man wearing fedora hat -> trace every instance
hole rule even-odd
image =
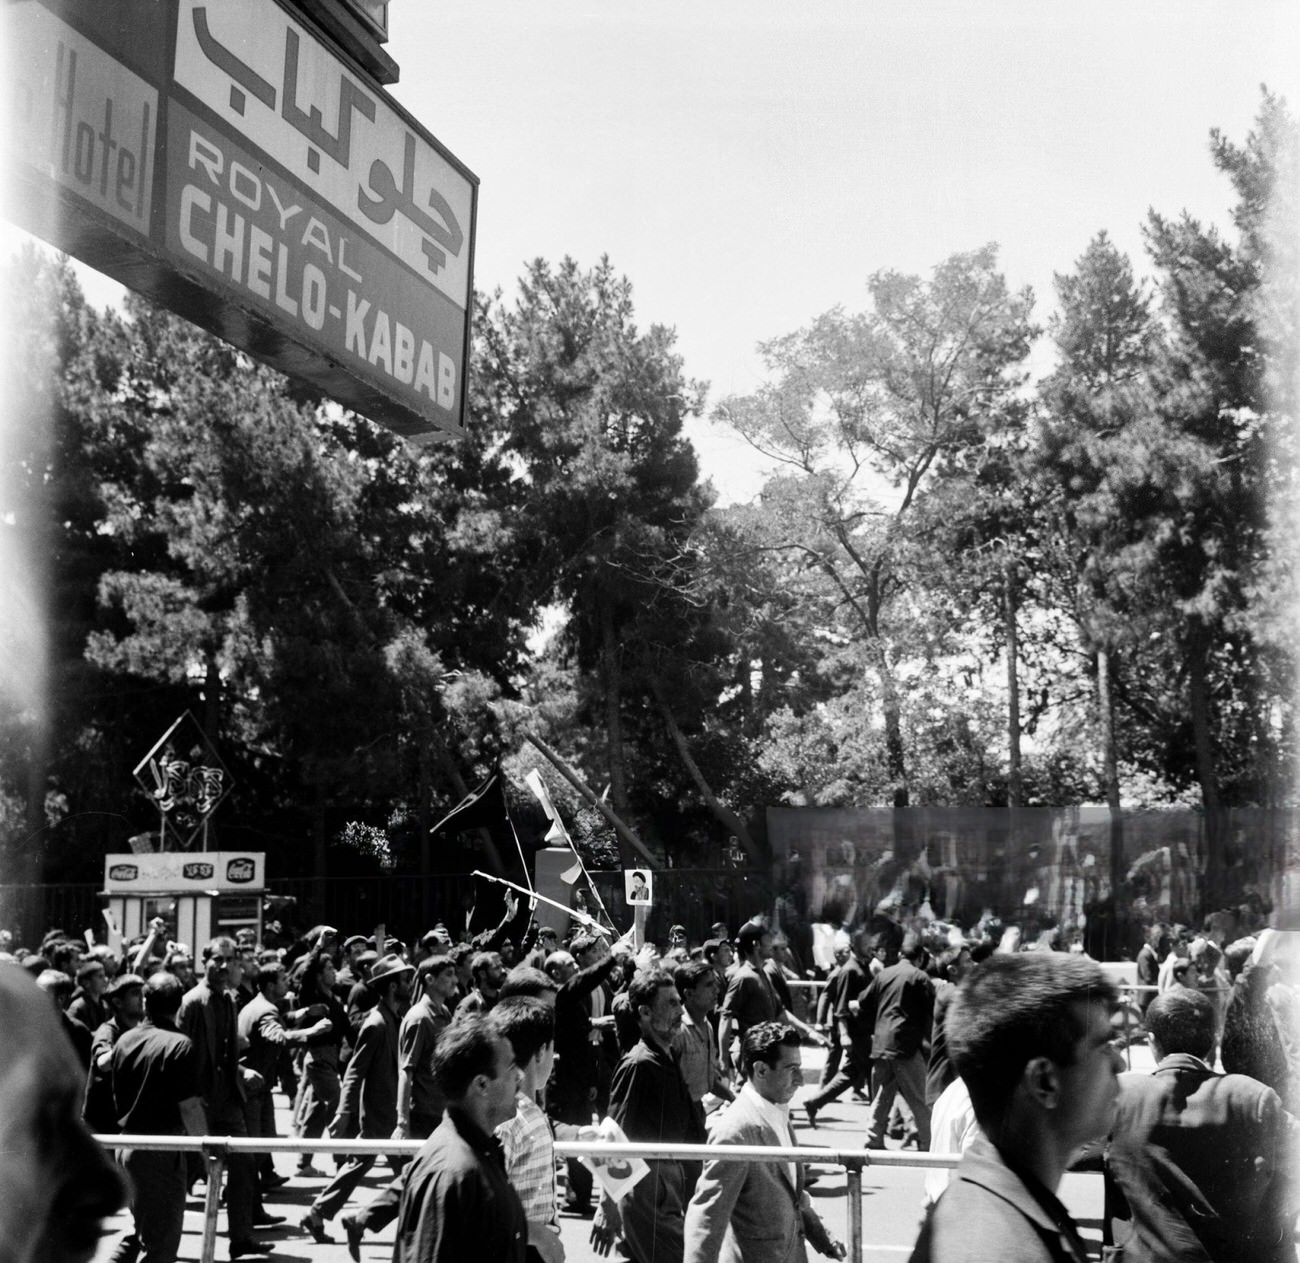
[[[379,958],[371,968],[369,981],[378,1000],[361,1025],[354,1050],[343,1079],[338,1109],[330,1129],[335,1138],[389,1139],[397,1122],[399,1019],[410,998],[414,967],[394,953]],[[318,1243],[332,1240],[324,1231],[324,1222],[336,1215],[375,1160],[370,1155],[351,1156],[303,1216],[300,1224]]]
[[[91,1062],[83,1112],[83,1117],[93,1131],[103,1133],[118,1131],[117,1116],[112,1094],[110,1069],[113,1049],[123,1034],[139,1024],[143,1016],[143,998],[144,978],[131,972],[116,975],[109,983],[105,995],[111,1015],[94,1031],[91,1052]]]

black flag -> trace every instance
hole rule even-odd
[[[454,864],[455,871],[470,872],[477,869],[531,888],[532,874],[527,868],[508,809],[504,792],[504,778],[498,769],[431,828],[431,836],[447,843],[437,863]],[[490,928],[498,923],[504,911],[506,887],[478,878],[475,883],[476,904],[471,929]]]

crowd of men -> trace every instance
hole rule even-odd
[[[676,926],[664,953],[580,928],[565,942],[532,920],[518,945],[508,937],[519,912],[512,899],[497,929],[457,944],[440,924],[413,944],[319,927],[284,945],[217,936],[193,959],[158,924],[119,953],[54,932],[34,951],[0,953],[0,1010],[49,996],[36,1029],[62,1027],[56,1065],[91,1130],[139,1135],[275,1136],[274,1092],[293,1101],[293,1134],[303,1139],[411,1139],[425,1142],[375,1197],[358,1195],[374,1157],[341,1155],[298,1227],[325,1242],[336,1220],[355,1260],[366,1234],[395,1224],[395,1262],[563,1260],[558,1209],[591,1217],[594,1248],[642,1263],[806,1263],[809,1249],[836,1260],[846,1253],[813,1210],[804,1163],[658,1158],[617,1197],[577,1159],[557,1167],[554,1140],[594,1141],[606,1115],[633,1142],[791,1147],[846,1090],[869,1102],[864,1149],[897,1145],[965,1155],[952,1174],[937,1172],[913,1260],[1083,1261],[1088,1250],[1056,1192],[1065,1171],[1075,1164],[1104,1172],[1106,1246],[1127,1260],[1294,1260],[1300,1075],[1295,936],[1268,930],[1246,945],[1151,940],[1154,962],[1138,960],[1139,976],[1157,979],[1131,1005],[1087,956],[955,936],[936,943],[885,919],[857,929],[841,947],[810,1022],[801,1014],[788,953],[761,918],[692,947]],[[172,1263],[179,1249],[186,1198],[204,1172],[181,1151],[120,1150],[125,1186],[101,1156],[84,1201],[95,1215],[112,1212],[129,1186],[134,1229],[114,1247],[114,1263]],[[262,1199],[288,1181],[268,1155],[230,1154],[224,1195],[231,1260],[275,1249],[259,1232],[285,1224]],[[803,1083],[802,1047],[829,1043],[825,1072],[796,1119],[790,1108]],[[1155,1073],[1123,1074],[1117,1041],[1148,1039]],[[0,1106],[9,1102],[19,1082],[0,1056]],[[323,1177],[320,1152],[302,1154],[296,1173]],[[19,1190],[35,1206],[59,1189]],[[1177,962],[1209,959],[1220,975]]]

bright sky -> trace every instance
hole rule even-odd
[[[1149,207],[1225,223],[1231,193],[1206,153],[1212,126],[1243,141],[1259,105],[1261,82],[1300,101],[1300,6],[1292,0],[1090,0],[1084,5],[1025,0],[639,0],[390,0],[390,52],[402,69],[394,95],[481,179],[475,276],[480,288],[513,290],[527,259],[571,255],[589,267],[604,253],[632,280],[640,322],[673,325],[689,376],[710,382],[709,402],[754,389],[763,376],[758,341],[792,331],[835,304],[861,309],[868,275],[881,267],[923,273],[951,253],[997,241],[1009,283],[1034,287],[1040,322],[1051,308],[1053,271],[1066,271],[1101,228],[1142,267],[1141,225]],[[741,441],[705,421],[691,431],[706,470],[727,498],[748,497],[760,484],[757,461]],[[113,291],[89,285],[94,302]]]
[[[674,325],[689,375],[711,382],[710,401],[752,390],[763,377],[757,342],[794,330],[835,304],[862,309],[868,275],[881,268],[923,273],[952,253],[997,241],[1009,283],[1034,287],[1040,321],[1047,317],[1054,271],[1067,271],[1101,228],[1142,267],[1140,226],[1149,207],[1224,222],[1231,193],[1207,155],[1211,127],[1244,141],[1266,83],[1296,106],[1300,93],[1300,7],[1291,0],[1047,3],[1042,0],[808,0],[798,4],[768,0],[391,0],[389,51],[402,69],[393,94],[481,179],[475,276],[480,287],[512,289],[526,259],[570,255],[589,266],[604,252],[633,283],[639,320]],[[703,424],[692,432],[708,473],[730,495],[748,495],[759,483],[748,447]]]

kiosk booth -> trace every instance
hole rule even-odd
[[[126,942],[148,932],[149,921],[158,916],[166,922],[168,938],[189,945],[196,958],[203,945],[216,935],[234,935],[238,929],[253,928],[259,943],[262,937],[262,915],[265,890],[265,853],[233,852],[110,854],[105,857],[105,887],[102,893],[108,900],[108,907]]]

